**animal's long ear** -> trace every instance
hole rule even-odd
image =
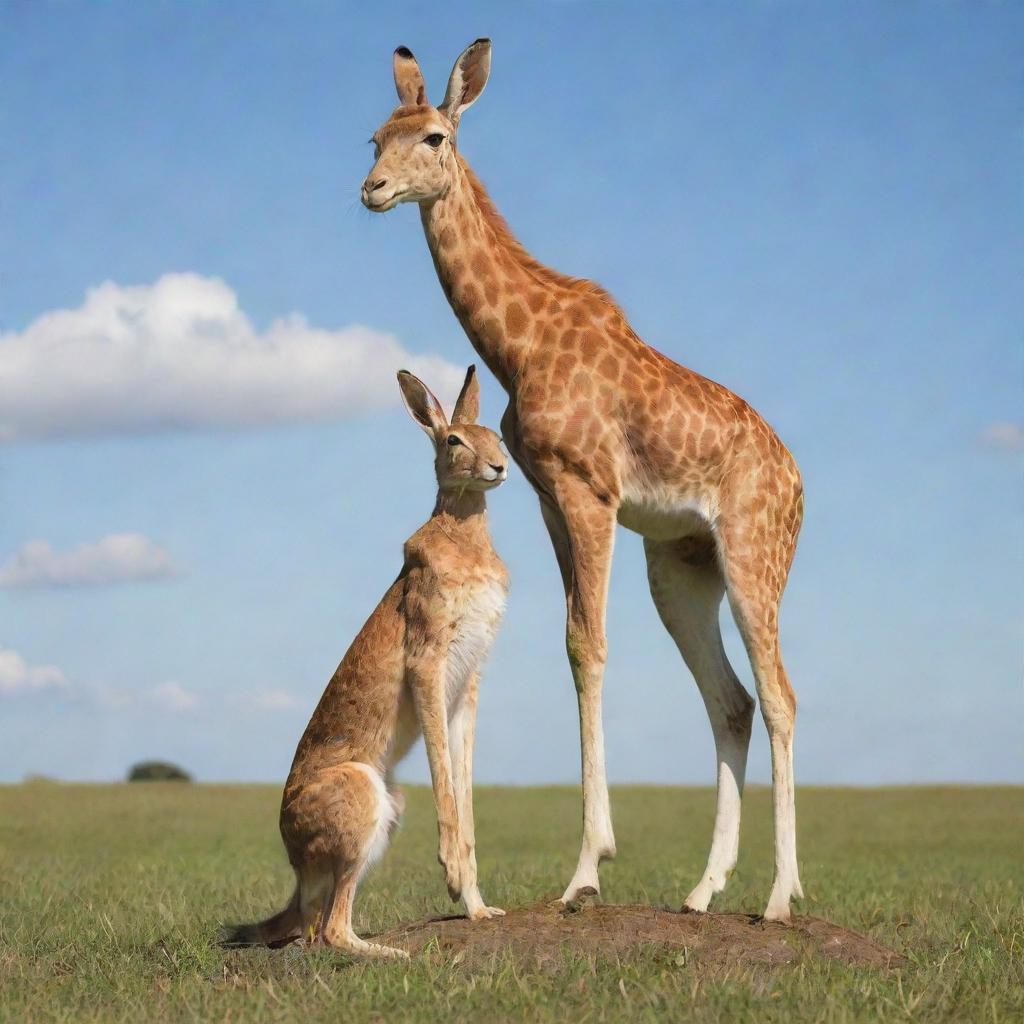
[[[396,88],[401,105],[406,106],[422,106],[427,104],[426,92],[424,79],[417,62],[411,50],[401,45],[395,51],[393,57],[393,70]]]
[[[475,365],[470,365],[467,371],[465,381],[454,408],[451,423],[456,424],[474,424],[478,420],[480,409],[480,388]]]
[[[400,370],[397,374],[401,392],[406,407],[413,418],[435,442],[447,430],[448,422],[441,406],[437,399],[425,384],[408,371]]]
[[[481,94],[488,80],[491,61],[491,40],[483,38],[475,41],[465,49],[456,61],[449,80],[444,100],[440,108],[456,127],[462,114]]]

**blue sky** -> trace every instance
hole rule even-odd
[[[436,101],[458,51],[480,34],[494,39],[492,81],[460,126],[460,146],[525,244],[544,262],[608,286],[652,345],[742,394],[773,423],[802,466],[807,494],[806,523],[783,609],[783,649],[798,696],[797,779],[805,782],[1024,781],[1022,694],[1022,250],[1021,10],[1009,4],[390,5],[268,4],[6,4],[0,7],[0,79],[4,100],[0,203],[0,780],[38,771],[73,779],[116,779],[139,757],[170,757],[206,779],[281,779],[313,704],[351,638],[400,567],[402,541],[429,513],[434,492],[429,449],[398,403],[391,375],[403,361],[446,383],[474,357],[439,289],[414,208],[375,218],[358,207],[358,185],[371,164],[367,138],[395,105],[389,54],[400,43],[416,51]],[[510,607],[482,686],[477,778],[491,782],[575,781],[579,770],[575,698],[564,657],[560,582],[530,487],[517,472],[490,500],[494,541],[513,573]],[[610,600],[606,725],[611,780],[713,783],[712,739],[698,694],[648,599],[639,537],[620,534]],[[483,417],[496,425],[505,397],[485,375]],[[757,726],[749,777],[768,779],[767,745]],[[729,656],[749,686],[750,670],[725,612]],[[422,781],[426,762],[417,751],[403,775]]]

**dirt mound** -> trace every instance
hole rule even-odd
[[[766,923],[749,914],[695,914],[639,905],[605,905],[585,901],[566,908],[557,902],[507,910],[507,916],[475,923],[461,917],[436,917],[404,925],[375,937],[376,941],[403,948],[415,955],[431,946],[447,957],[458,957],[460,962],[475,963],[511,949],[518,959],[556,967],[566,952],[602,956],[621,956],[656,947],[695,962],[721,965],[742,963],[775,966],[793,964],[809,955],[834,959],[849,965],[888,968],[906,963],[905,958],[859,934],[814,917],[795,917],[791,926]]]

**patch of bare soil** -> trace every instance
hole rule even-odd
[[[814,917],[794,917],[792,925],[768,924],[753,916],[741,914],[694,914],[640,905],[604,905],[586,901],[567,908],[556,902],[512,909],[503,917],[474,923],[463,917],[436,917],[404,925],[375,936],[375,940],[407,950],[414,955],[432,946],[441,954],[472,965],[510,950],[517,959],[555,968],[567,953],[601,956],[626,956],[644,949],[659,948],[699,963],[722,966],[739,964],[773,966],[791,965],[810,955],[836,960],[848,965],[882,968],[898,967],[907,962],[903,956],[855,932]]]

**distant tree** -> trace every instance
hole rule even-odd
[[[132,782],[163,781],[191,782],[192,778],[186,771],[174,764],[168,762],[154,761],[145,761],[133,765],[128,774],[127,781]]]

